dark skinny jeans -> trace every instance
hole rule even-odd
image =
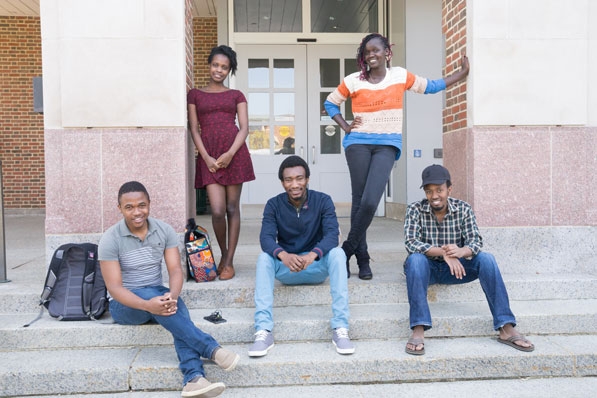
[[[352,194],[351,219],[351,227],[346,240],[343,245],[348,257],[355,253],[359,265],[368,262],[369,258],[366,236],[367,230],[371,223],[380,200],[383,194],[396,158],[397,148],[385,145],[354,144],[346,147],[345,154],[350,174]]]

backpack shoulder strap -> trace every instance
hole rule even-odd
[[[185,231],[184,240],[185,243],[191,241],[190,237],[193,233],[195,229],[197,226],[194,218],[189,218],[185,227]]]
[[[85,252],[85,268],[83,278],[82,292],[81,296],[83,313],[90,316],[92,303],[93,289],[95,280],[97,263],[97,245],[92,243],[85,243],[79,245]]]
[[[187,268],[187,281],[193,279],[194,271],[189,259],[187,250],[186,249],[186,244],[196,239],[194,233],[196,226],[196,222],[194,218],[189,218],[185,227],[184,241],[185,247],[185,253]]]
[[[68,243],[60,246],[59,248],[55,250],[50,263],[47,274],[46,279],[40,300],[40,305],[46,305],[51,297],[52,293],[65,257],[66,257],[69,250],[77,244]]]
[[[68,243],[69,244],[64,244],[57,248],[53,254],[49,265],[45,282],[40,298],[39,307],[40,305],[40,312],[36,318],[23,326],[24,327],[28,327],[42,317],[44,309],[48,304],[52,294],[64,259],[67,253],[74,244]]]

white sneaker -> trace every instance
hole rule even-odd
[[[274,346],[274,340],[273,335],[270,331],[264,330],[260,330],[255,333],[255,340],[248,352],[249,357],[261,357],[267,355],[268,351]]]
[[[336,328],[333,332],[332,341],[335,347],[336,347],[336,351],[340,354],[353,354],[355,351],[355,346],[351,341],[348,333],[348,329],[344,328]]]

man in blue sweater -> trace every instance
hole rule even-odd
[[[338,247],[339,239],[339,228],[334,205],[329,195],[319,192],[307,189],[310,173],[307,163],[300,156],[288,156],[280,166],[278,175],[285,192],[270,199],[265,206],[260,237],[262,252],[258,259],[256,269],[255,306],[255,340],[248,353],[250,357],[263,357],[275,345],[272,331],[274,326],[272,311],[274,296],[274,283],[275,279],[287,285],[316,284],[323,283],[329,275],[333,317],[331,318],[332,340],[337,352],[341,354],[352,354],[356,350],[348,335],[349,309],[345,253]]]

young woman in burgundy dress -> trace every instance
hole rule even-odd
[[[206,188],[212,213],[212,224],[221,253],[221,259],[218,265],[218,273],[221,280],[232,279],[235,274],[233,260],[240,233],[240,199],[243,183],[255,179],[251,158],[245,142],[248,134],[248,113],[247,100],[241,91],[227,88],[223,83],[230,73],[234,75],[237,68],[236,53],[229,46],[221,45],[212,49],[208,58],[209,72],[209,82],[205,87],[190,90],[187,96],[188,115],[192,137],[199,154],[196,164],[195,188]]]

